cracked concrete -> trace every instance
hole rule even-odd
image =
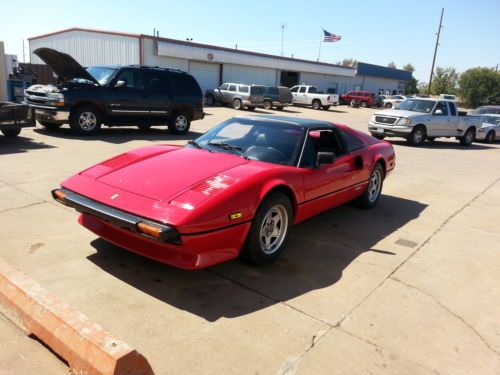
[[[0,137],[0,194],[0,255],[64,300],[143,353],[158,374],[496,374],[500,372],[500,255],[497,248],[500,240],[500,171],[498,167],[500,144],[461,148],[456,141],[439,140],[420,148],[411,148],[396,140],[397,168],[384,185],[384,194],[377,209],[363,212],[348,205],[332,210],[294,228],[285,254],[275,264],[256,268],[234,260],[201,272],[181,271],[144,259],[108,244],[76,224],[76,213],[51,201],[50,192],[63,179],[89,165],[126,150],[155,142],[184,143],[189,137],[177,137],[158,130],[144,132],[133,129],[103,129],[102,135],[79,140],[63,128],[53,133],[39,128],[24,131],[17,141]],[[366,122],[374,110],[340,107],[327,112],[291,107],[292,115],[337,121],[366,132]],[[223,108],[207,108],[207,119],[192,124],[194,134],[203,132],[236,112]],[[16,359],[7,365],[15,370]]]

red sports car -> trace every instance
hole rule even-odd
[[[71,177],[62,183],[62,187],[51,192],[56,200],[80,211],[79,222],[97,235],[119,246],[152,259],[185,269],[199,269],[241,256],[254,263],[261,264],[273,261],[283,252],[292,226],[322,212],[354,199],[364,208],[374,207],[379,199],[384,178],[395,166],[395,154],[392,145],[345,126],[322,121],[276,116],[256,116],[252,117],[237,117],[227,120],[185,146],[159,145],[133,150],[104,161]]]

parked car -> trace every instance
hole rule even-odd
[[[285,107],[293,103],[293,98],[292,94],[289,89],[289,88],[281,86],[280,87],[270,86],[261,86],[263,91],[264,101],[264,108],[268,110],[272,109],[275,106],[277,110],[281,110]]]
[[[476,108],[471,114],[477,115],[488,114],[500,114],[500,105],[484,105],[486,106],[481,106]]]
[[[374,106],[378,106],[378,107],[382,106],[383,102],[375,93],[363,91],[351,91],[347,93],[340,96],[341,103],[346,104],[350,104],[354,100],[358,101],[363,108]]]
[[[69,55],[49,48],[39,48],[33,52],[53,69],[62,83],[55,85],[34,85],[25,90],[25,101],[35,110],[37,119],[42,126],[49,128],[58,128],[68,122],[73,131],[84,136],[97,133],[103,123],[108,126],[136,125],[141,128],[147,128],[153,125],[168,125],[169,132],[176,134],[183,134],[189,131],[191,121],[204,118],[202,92],[196,80],[190,75],[183,71],[139,66],[95,66],[85,69]]]
[[[476,139],[485,141],[489,143],[494,143],[495,141],[500,139],[500,114],[490,114],[488,115],[481,115],[481,121],[482,125],[477,131],[476,135]]]
[[[256,107],[264,107],[264,98],[262,88],[261,86],[232,83],[225,83],[215,89],[211,90],[207,90],[205,96],[207,105],[211,106],[219,103],[232,105],[233,109],[241,110],[246,108],[253,111]]]
[[[62,182],[61,187],[52,191],[54,199],[81,212],[78,222],[99,236],[132,252],[178,267],[188,269],[200,269],[240,256],[258,265],[277,259],[285,248],[291,226],[353,199],[360,207],[373,208],[380,198],[383,180],[395,167],[395,154],[392,145],[345,126],[322,121],[288,117],[270,116],[247,117],[243,116],[229,119],[183,147],[178,145],[155,145],[130,151],[107,160],[83,171]]]
[[[319,93],[317,87],[313,86],[305,85],[297,85],[290,88],[290,92],[292,93],[293,97],[292,101],[294,105],[305,106],[312,106],[313,109],[320,110],[318,109],[328,110],[331,105],[338,105],[339,101],[339,96],[336,94],[323,94]]]
[[[28,127],[35,127],[35,122],[34,111],[25,104],[14,103],[10,102],[0,102],[0,130],[5,137],[14,137],[18,136],[23,128]]]
[[[387,136],[394,137],[404,137],[410,145],[418,146],[424,143],[426,139],[431,141],[438,137],[456,137],[462,145],[468,146],[474,141],[477,129],[481,127],[480,116],[469,116],[464,112],[459,112],[454,102],[446,100],[428,99],[408,99],[398,105],[396,109],[388,109],[374,114],[371,118],[368,125],[368,129],[373,136],[379,139],[383,139]]]
[[[402,95],[379,95],[382,100],[382,106],[386,107],[387,108],[391,108],[401,102],[407,99],[408,98]]]

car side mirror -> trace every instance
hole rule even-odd
[[[117,88],[125,87],[126,85],[126,81],[122,80],[118,80],[120,81],[117,81],[114,87]]]
[[[335,158],[335,156],[333,152],[318,152],[317,155],[317,159],[316,164],[318,167],[322,164],[331,164],[334,162]]]
[[[438,110],[434,111],[434,115],[443,115],[443,111],[440,109],[436,109]]]

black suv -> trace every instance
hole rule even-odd
[[[33,52],[53,69],[61,82],[56,85],[33,85],[25,91],[26,102],[35,109],[37,119],[42,126],[49,128],[58,128],[64,124],[69,123],[72,130],[79,134],[88,135],[97,133],[103,123],[108,126],[136,125],[140,128],[148,128],[154,125],[167,125],[170,132],[176,134],[186,134],[189,130],[191,121],[204,118],[202,92],[196,80],[190,75],[182,71],[155,67],[135,66],[95,66],[85,69],[69,55],[47,48],[39,48]]]
[[[264,108],[268,110],[272,109],[274,105],[277,110],[281,110],[285,107],[292,104],[293,96],[288,87],[280,86],[281,87],[267,86],[262,86],[264,97]]]

